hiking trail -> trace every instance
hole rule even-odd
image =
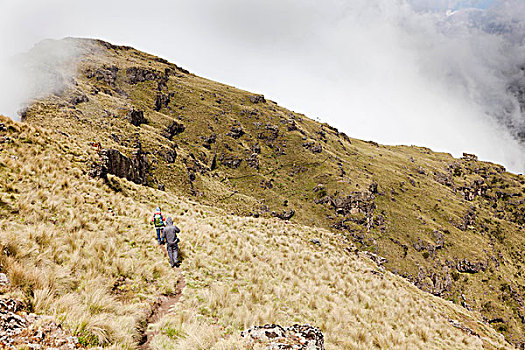
[[[142,350],[149,350],[151,340],[160,332],[150,329],[150,325],[159,321],[163,316],[167,314],[172,306],[178,302],[182,294],[182,292],[185,286],[185,280],[183,275],[181,273],[177,283],[175,292],[170,295],[163,295],[159,297],[153,306],[150,314],[145,320],[145,325],[140,331],[141,337],[138,348]]]

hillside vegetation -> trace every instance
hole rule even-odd
[[[419,290],[403,279],[384,270],[360,253],[340,233],[288,223],[275,218],[252,218],[229,215],[220,209],[202,205],[185,198],[110,176],[107,182],[89,177],[88,160],[97,156],[95,151],[54,131],[16,122],[0,117],[0,195],[2,212],[0,218],[0,268],[10,279],[13,286],[3,294],[23,299],[29,310],[54,316],[67,329],[75,333],[86,347],[96,345],[133,348],[139,343],[145,319],[160,294],[174,294],[181,278],[186,282],[181,301],[153,327],[159,331],[150,344],[153,349],[249,349],[239,335],[240,331],[252,325],[267,323],[311,323],[323,329],[327,349],[404,349],[411,348],[448,349],[502,349],[511,347],[487,324],[479,321],[480,315]],[[184,260],[180,270],[170,270],[165,254],[158,246],[148,221],[151,209],[160,204],[180,227]]]
[[[94,159],[92,174],[103,177],[112,173],[143,185],[165,190],[166,195],[183,195],[202,204],[222,209],[231,214],[247,217],[278,218],[317,229],[326,229],[354,244],[361,250],[367,250],[387,259],[384,265],[387,269],[406,278],[423,290],[482,313],[485,320],[515,344],[525,344],[523,295],[524,285],[522,248],[525,243],[525,177],[505,172],[502,166],[480,161],[473,155],[466,155],[461,159],[415,146],[385,146],[352,138],[332,127],[283,108],[259,95],[201,78],[160,58],[126,47],[115,46],[101,41],[82,39],[65,39],[82,53],[70,63],[78,72],[69,86],[52,96],[34,102],[22,113],[23,121],[61,133],[65,143],[75,142],[84,150],[102,146],[100,159]],[[42,43],[52,48],[54,42]]]

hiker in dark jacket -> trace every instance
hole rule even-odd
[[[168,217],[166,221],[166,226],[163,231],[162,236],[163,240],[165,240],[167,248],[168,255],[170,260],[171,267],[175,266],[179,267],[180,263],[178,259],[179,251],[178,244],[179,240],[176,234],[180,232],[178,227],[173,225],[173,221],[171,217]]]

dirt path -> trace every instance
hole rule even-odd
[[[150,315],[146,318],[144,327],[141,331],[142,336],[138,348],[142,350],[149,350],[151,340],[160,332],[152,330],[148,330],[150,324],[153,324],[159,321],[164,315],[168,313],[171,307],[178,302],[182,294],[182,292],[185,286],[185,282],[184,278],[181,274],[177,283],[176,289],[174,294],[168,295],[164,295],[159,297],[153,307]]]

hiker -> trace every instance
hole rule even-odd
[[[166,222],[167,224],[163,231],[162,236],[166,243],[167,250],[170,261],[172,269],[174,266],[179,267],[180,263],[178,259],[179,253],[179,249],[178,244],[180,240],[178,239],[177,234],[181,231],[178,227],[173,225],[173,221],[171,217],[168,217]]]
[[[155,211],[151,221],[154,225],[156,230],[157,236],[157,238],[159,245],[163,244],[162,231],[165,225],[166,220],[162,214],[161,211],[160,207],[157,207]]]

